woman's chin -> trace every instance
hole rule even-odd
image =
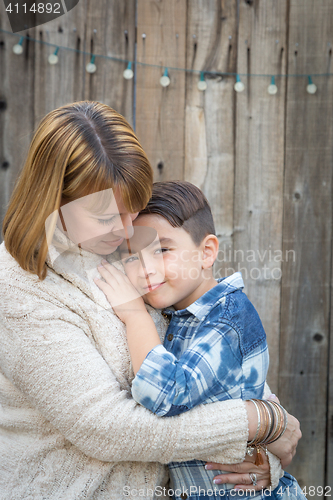
[[[117,249],[119,245],[114,245],[106,244],[103,242],[100,243],[95,245],[86,245],[88,246],[81,245],[81,248],[90,252],[93,253],[104,256],[107,255],[114,253]]]

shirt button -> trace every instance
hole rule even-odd
[[[180,497],[182,500],[186,500],[188,497],[189,496],[185,493],[182,493],[180,496]]]
[[[168,334],[167,338],[170,342],[173,338],[173,334]]]

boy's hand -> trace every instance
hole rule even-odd
[[[125,323],[137,313],[143,313],[148,314],[142,298],[133,286],[126,275],[119,270],[114,266],[103,260],[101,265],[97,269],[105,281],[95,278],[94,280],[97,286],[103,291],[117,316]]]

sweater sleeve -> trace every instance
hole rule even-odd
[[[0,347],[0,370],[30,401],[31,405],[51,423],[64,437],[88,456],[104,461],[134,461],[167,463],[171,461],[182,461],[198,459],[223,463],[235,463],[244,460],[248,433],[248,424],[245,406],[241,399],[198,406],[185,414],[162,420],[135,402],[127,391],[121,389],[110,367],[92,344],[82,327],[77,326],[82,320],[72,311],[37,295],[32,298],[17,288],[7,286],[6,301],[1,308],[2,341]],[[15,309],[9,306],[14,302],[21,305]]]

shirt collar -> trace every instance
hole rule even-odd
[[[197,300],[185,309],[174,311],[173,308],[164,310],[165,313],[180,316],[189,312],[199,319],[201,321],[205,318],[212,308],[216,303],[222,301],[225,296],[237,290],[244,288],[244,283],[240,272],[236,272],[230,276],[223,278],[217,280],[217,285],[205,293]]]

